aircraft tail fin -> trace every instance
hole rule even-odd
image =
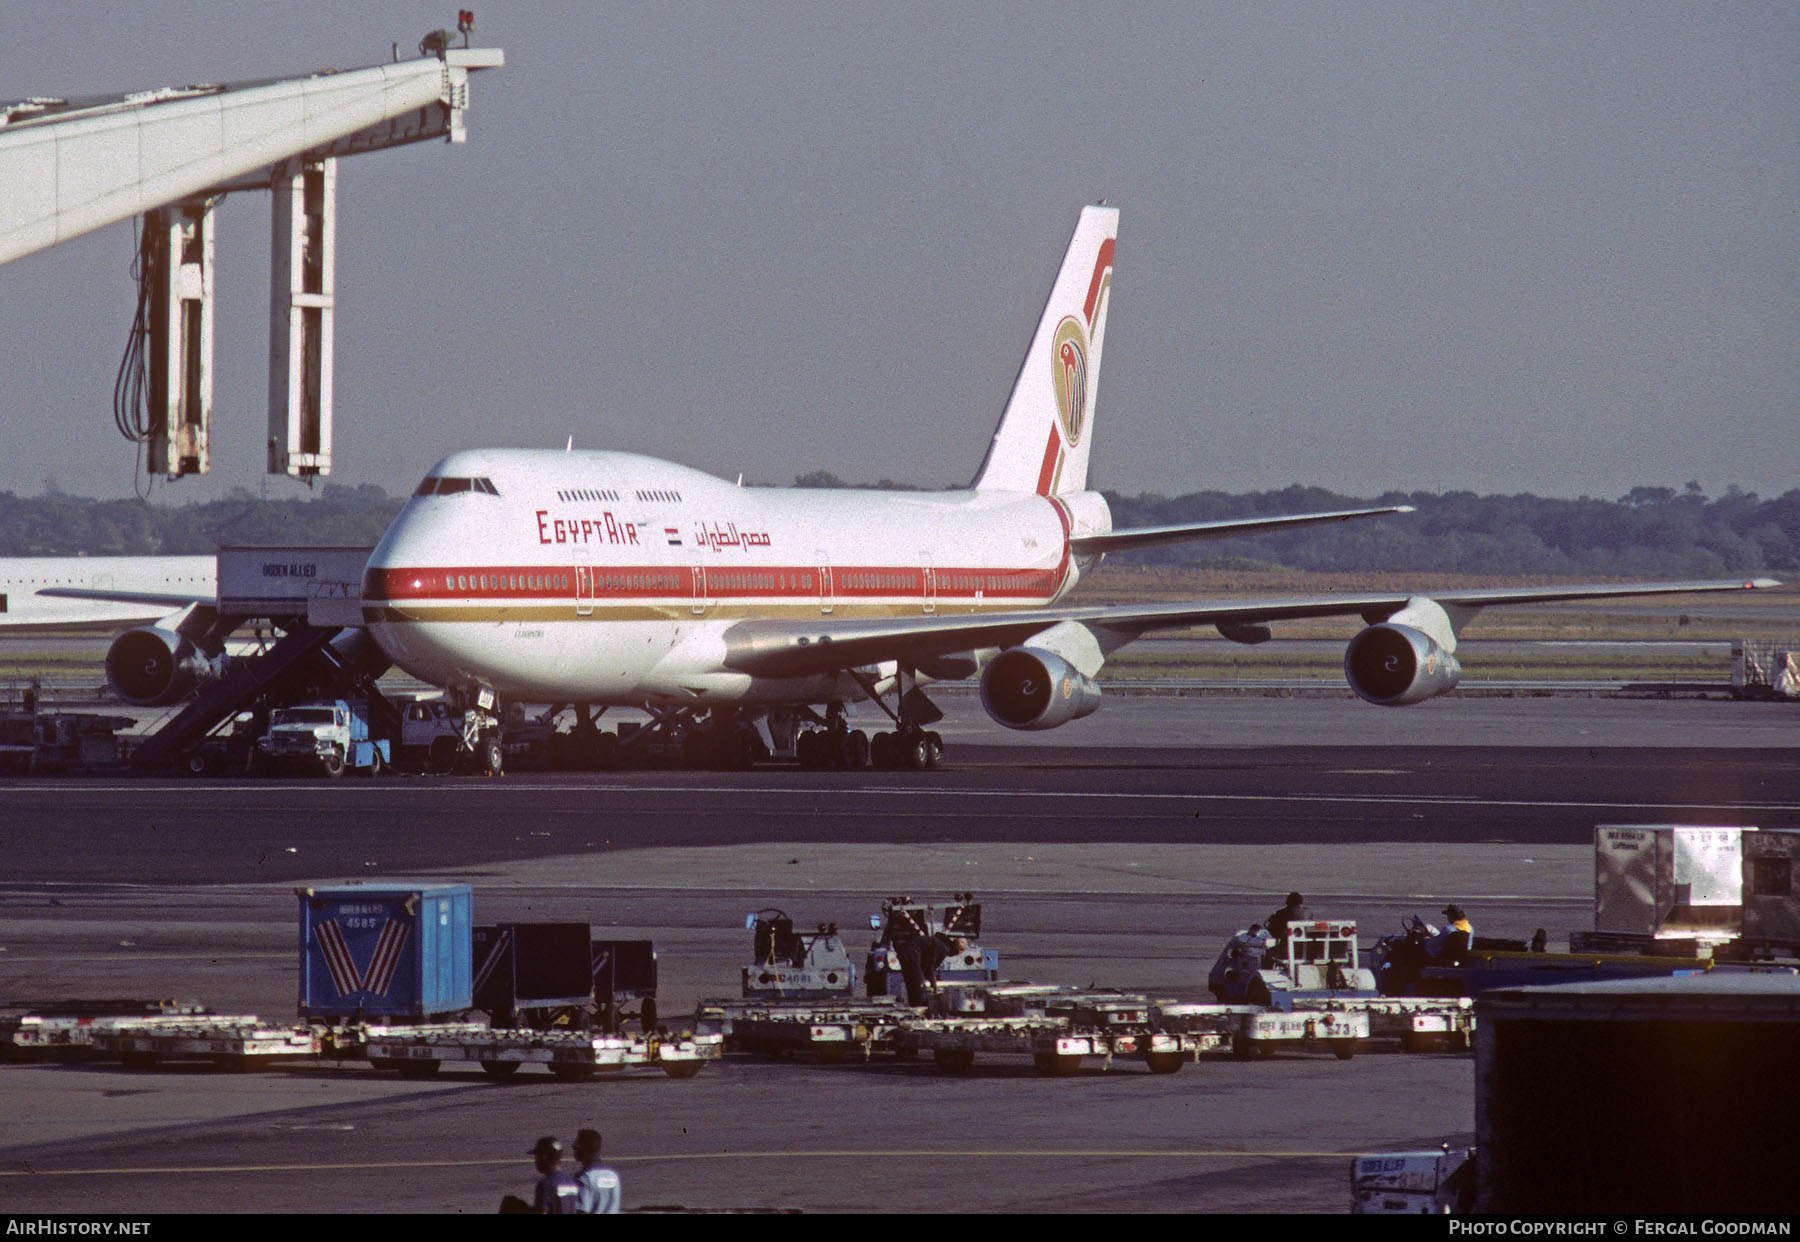
[[[1085,206],[974,486],[978,489],[1058,495],[1085,490],[1119,216],[1118,208]]]

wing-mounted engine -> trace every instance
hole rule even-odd
[[[1371,624],[1352,639],[1345,654],[1345,675],[1352,689],[1362,699],[1375,705],[1402,706],[1415,704],[1448,692],[1459,683],[1462,668],[1454,653],[1458,632],[1478,610],[1464,607],[1448,608],[1424,597],[1415,597],[1381,623]]]
[[[1382,623],[1362,630],[1350,643],[1345,656],[1345,675],[1356,695],[1373,704],[1396,706],[1416,704],[1455,688],[1460,678],[1461,669],[1457,658],[1441,649],[1427,634],[1408,626]]]
[[[157,625],[137,627],[118,636],[109,647],[105,660],[108,683],[119,697],[136,706],[161,706],[179,702],[200,686],[223,675],[226,658],[222,652],[209,654],[182,633]]]
[[[1092,679],[1079,672],[1061,657],[1048,651],[1025,647],[1004,650],[989,663],[981,679],[981,700],[991,718],[1008,727],[1020,730],[1045,730],[1092,713],[1099,705],[1100,689]]]

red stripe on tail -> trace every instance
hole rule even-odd
[[[1084,306],[1084,316],[1091,329],[1098,299],[1103,286],[1105,276],[1114,264],[1115,240],[1110,238],[1104,241],[1099,251]]]
[[[1060,440],[1058,428],[1052,423],[1036,489],[1037,494],[1046,496],[1050,494],[1051,486],[1060,452]]]

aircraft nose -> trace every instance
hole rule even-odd
[[[423,571],[435,562],[429,554],[428,544],[437,541],[430,536],[429,523],[422,522],[415,502],[408,505],[395,519],[371,553],[365,570],[363,592],[365,599],[389,600],[410,592],[416,593],[424,587]]]

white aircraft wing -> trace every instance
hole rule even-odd
[[[1414,512],[1413,505],[1396,505],[1285,516],[1217,520],[1208,522],[1117,530],[1102,534],[1074,536],[1070,540],[1071,551],[1077,555],[1093,555],[1197,539],[1246,535],[1390,514]]]
[[[216,599],[191,593],[55,587],[37,589],[36,594],[42,596],[152,606],[165,606],[176,609],[195,604],[209,606],[216,605]]]
[[[1072,622],[1094,630],[1109,651],[1151,630],[1209,624],[1229,629],[1302,618],[1355,615],[1373,625],[1404,609],[1417,593],[1389,592],[1219,600],[1144,606],[1056,607],[1012,612],[867,619],[745,620],[726,629],[726,667],[757,676],[788,677],[826,673],[894,660],[917,663],[979,649],[1013,647],[1058,624]],[[1563,602],[1587,599],[1767,589],[1781,584],[1771,578],[1718,581],[1593,584],[1561,587],[1484,589],[1433,593],[1428,597],[1446,608],[1472,614],[1487,606]]]

